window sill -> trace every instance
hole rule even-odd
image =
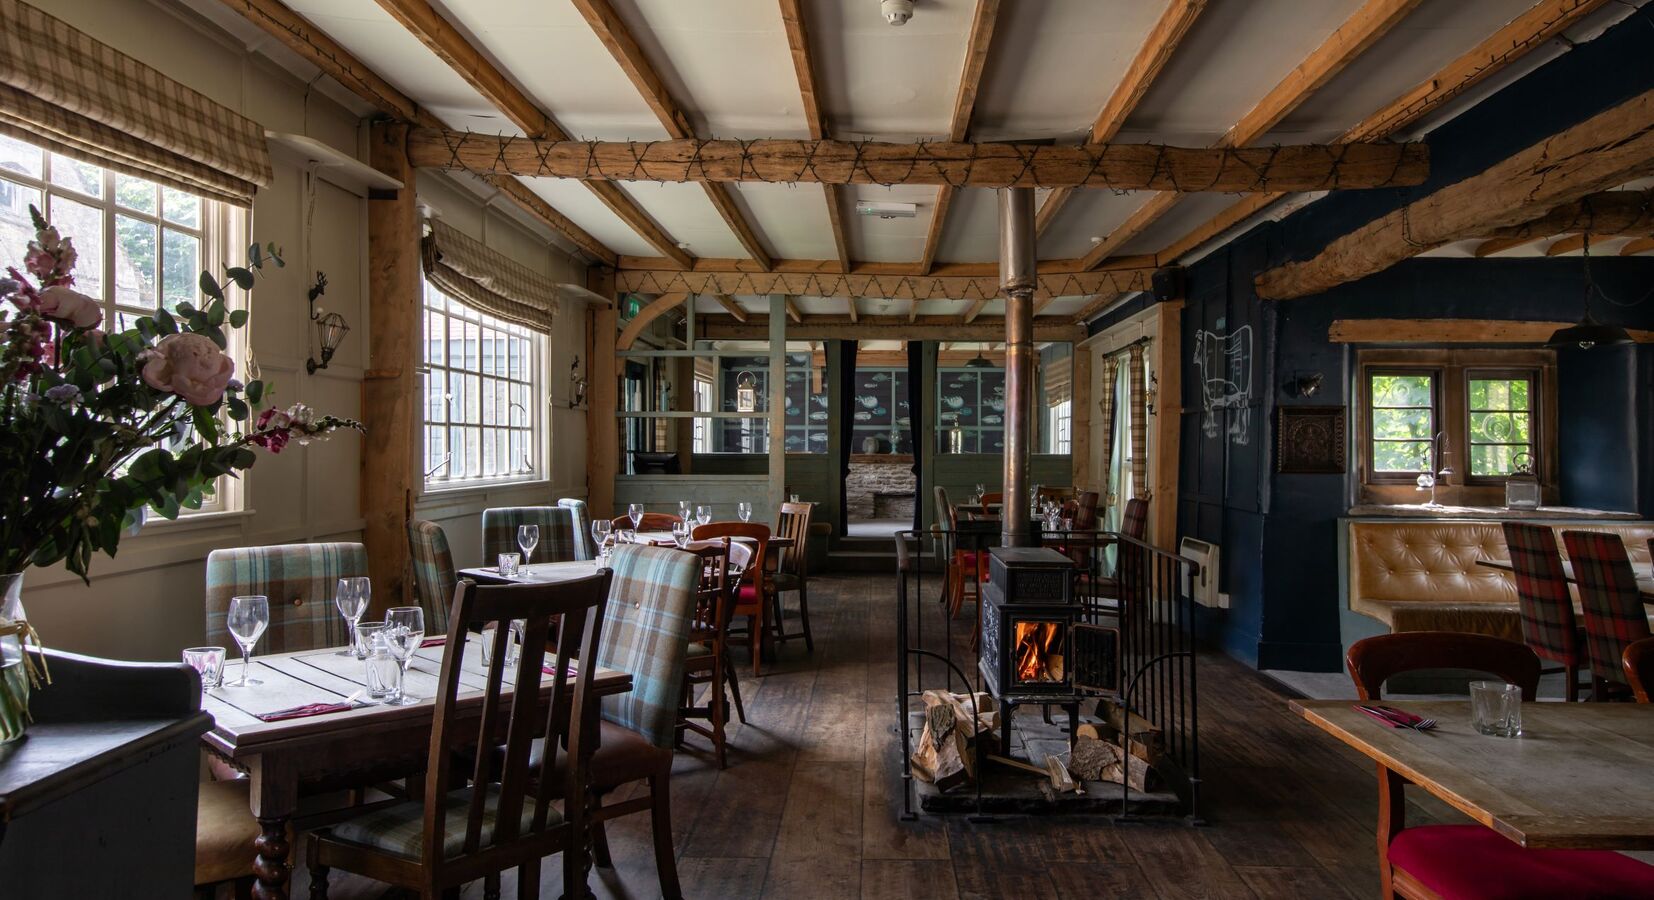
[[[426,485],[421,494],[421,499],[434,501],[438,500],[455,499],[502,490],[532,489],[539,488],[549,489],[552,485],[548,478],[534,478],[526,480],[473,481],[457,483],[444,483],[436,485]]]
[[[256,514],[256,509],[239,509],[197,513],[182,515],[175,519],[167,519],[152,513],[142,525],[139,534],[160,533],[178,533],[209,528],[218,528],[239,520],[249,518]]]

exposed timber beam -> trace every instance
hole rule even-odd
[[[962,318],[963,324],[971,324],[979,315],[989,301],[989,298],[977,298],[971,305]]]
[[[1554,235],[1588,233],[1600,238],[1620,236],[1648,236],[1654,233],[1654,191],[1604,191],[1558,206],[1540,217],[1517,225],[1493,230],[1479,236],[1494,239],[1522,239],[1531,240]]]
[[[1115,144],[1068,146],[1010,143],[899,143],[820,140],[732,140],[598,141],[538,140],[434,129],[418,129],[410,135],[410,156],[419,167],[591,181],[742,182],[864,184],[917,184],[987,187],[1085,186],[1121,190],[1165,190],[1226,192],[1303,191],[1420,185],[1429,174],[1428,146],[1421,144],[1292,145],[1260,148],[1185,148],[1148,144]]]
[[[563,129],[425,0],[377,0],[380,6],[495,106],[528,135],[555,141],[565,141],[570,138]],[[678,246],[660,225],[615,185],[588,181],[588,189],[641,237],[664,255],[686,269],[692,262],[692,257]],[[484,175],[509,175],[513,172],[478,172]]]
[[[1122,292],[1107,292],[1094,297],[1075,314],[1073,321],[1077,324],[1082,324],[1092,316],[1103,310],[1122,297]]]
[[[1652,251],[1654,251],[1654,238],[1640,238],[1631,241],[1624,245],[1619,251],[1619,255],[1624,256],[1630,256]]]
[[[1315,294],[1384,269],[1425,249],[1480,235],[1542,216],[1554,208],[1654,172],[1654,90],[1619,104],[1507,158],[1478,175],[1457,182],[1375,220],[1332,242],[1313,258],[1268,270],[1256,279],[1260,298],[1285,299]]]
[[[826,123],[816,91],[814,68],[804,16],[800,0],[779,0],[780,10],[792,57],[810,137],[814,140],[824,140],[828,134]],[[848,269],[850,265],[849,246],[842,214],[843,198],[839,185],[824,185],[824,198],[837,255],[844,268]]]
[[[1556,37],[1608,0],[1542,0],[1473,48],[1348,130],[1339,141],[1378,140],[1387,138],[1425,117]],[[1248,196],[1156,254],[1160,263],[1168,264],[1256,214],[1286,194],[1266,193]]]
[[[1225,148],[1245,147],[1263,136],[1394,27],[1418,4],[1421,0],[1367,0],[1227,132],[1214,146]],[[1156,197],[1147,202],[1125,223],[1114,230],[1085,257],[1089,263],[1098,264],[1166,213],[1178,199],[1174,194],[1168,198]]]
[[[721,294],[715,294],[714,298],[729,314],[739,321],[745,323],[748,319],[748,312],[737,302],[727,295]]]
[[[713,294],[861,297],[914,300],[995,298],[999,293],[998,275],[938,275],[926,276],[826,273],[677,271],[622,269],[615,273],[617,291],[661,295],[678,292]],[[1083,273],[1042,274],[1038,277],[1037,296],[1070,296],[1148,290],[1153,269],[1108,269]]]
[[[916,276],[920,274],[915,263],[897,262],[854,262],[848,269],[836,260],[776,259],[772,271],[779,273],[828,275],[852,274],[861,275],[895,275]],[[708,258],[696,259],[691,271],[729,273],[760,272],[752,262],[744,258]],[[975,263],[938,263],[933,267],[932,276],[990,276],[999,274],[998,262]],[[669,262],[657,257],[640,257],[621,255],[617,269],[659,272],[682,271]],[[1054,259],[1038,261],[1038,271],[1045,275],[1076,273],[1084,271],[1078,259]],[[1134,256],[1114,258],[1098,271],[1125,270],[1152,267],[1152,256]]]
[[[278,0],[221,0],[224,4],[273,37],[286,47],[384,114],[392,118],[429,127],[443,127],[441,122],[351,54],[335,41]],[[520,182],[508,176],[487,176],[486,180],[532,216],[567,239],[583,252],[608,265],[616,264],[617,254],[552,207]]]
[[[793,297],[788,296],[784,298],[784,306],[786,313],[788,319],[794,323],[799,323],[803,321],[803,316]]]
[[[1000,6],[999,0],[977,0],[949,129],[948,141],[963,142],[967,137]],[[929,274],[945,228],[947,216],[956,188],[950,185],[939,187],[920,262],[920,272]]]
[[[855,323],[859,322],[860,316],[856,297],[845,297],[846,302],[848,317],[851,323]]]
[[[627,25],[614,11],[607,0],[572,0],[575,6],[642,96],[668,134],[674,138],[692,138],[696,136],[687,116],[673,99],[658,73],[638,44]],[[709,199],[753,260],[763,268],[769,268],[770,256],[750,224],[736,205],[732,187],[708,183],[703,186]]]
[[[863,316],[857,324],[842,316],[807,316],[802,323],[787,325],[788,340],[873,339],[903,340],[1004,341],[1004,323],[998,319],[981,319],[969,325],[960,324],[957,316],[922,316],[915,322],[909,322],[905,316]],[[768,337],[768,317],[753,316],[747,323],[736,323],[718,317],[707,320],[703,338],[709,340],[762,340]],[[1084,328],[1052,317],[1034,324],[1034,338],[1041,341],[1079,341],[1086,337]]]
[[[1554,257],[1580,251],[1586,247],[1587,235],[1583,233],[1578,233],[1564,236],[1554,241],[1545,248],[1544,255],[1548,257]],[[1596,235],[1597,238],[1606,239],[1610,236]]]
[[[629,321],[616,339],[615,349],[621,351],[629,350],[645,329],[656,319],[684,305],[689,297],[688,293],[676,292],[660,296],[643,308]]]
[[[1495,255],[1533,242],[1538,238],[1528,237],[1518,237],[1514,238],[1506,238],[1492,239],[1484,241],[1474,248],[1473,255],[1477,258],[1483,258]]]
[[[1340,319],[1332,321],[1327,338],[1332,343],[1448,344],[1470,343],[1479,344],[1543,344],[1557,330],[1574,326],[1578,322],[1560,322],[1487,319]],[[1631,331],[1632,338],[1639,343],[1654,343],[1654,331]]]
[[[1206,0],[1170,0],[1165,9],[1095,120],[1088,139],[1092,143],[1106,143],[1112,140],[1126,120],[1135,109],[1206,5]],[[1041,235],[1071,197],[1072,188],[1057,188],[1050,192],[1037,213],[1035,223],[1036,237]]]

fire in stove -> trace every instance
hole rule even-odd
[[[1018,683],[1062,683],[1065,679],[1064,649],[1065,623],[1054,621],[1020,621],[1015,623],[1014,643],[1015,675]]]

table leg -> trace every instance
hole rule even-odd
[[[286,829],[297,807],[297,783],[291,772],[278,760],[260,756],[253,760],[249,768],[252,781],[250,793],[251,808],[261,827],[260,835],[254,841],[255,856],[254,867],[255,881],[253,895],[256,900],[287,900],[291,863],[291,848]]]

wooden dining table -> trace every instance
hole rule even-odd
[[[1471,726],[1469,701],[1407,701],[1391,698],[1388,704],[1437,721],[1437,727],[1423,732],[1388,727],[1357,711],[1350,700],[1293,700],[1289,707],[1313,724],[1489,828],[1524,847],[1562,849],[1654,850],[1654,719],[1654,706],[1633,704],[1537,702],[1522,705],[1522,734],[1514,739],[1481,735]]]
[[[1645,604],[1654,604],[1654,564],[1633,563],[1632,567],[1642,599]],[[1509,560],[1477,559],[1477,565],[1487,568],[1507,572],[1514,572],[1514,568]],[[1571,584],[1577,584],[1570,560],[1563,560],[1562,566],[1565,579]]]
[[[300,792],[362,787],[421,773],[426,768],[440,670],[447,646],[422,647],[411,661],[404,689],[417,703],[393,706],[359,703],[353,709],[267,723],[257,716],[314,703],[339,703],[365,687],[366,663],[335,648],[254,656],[249,674],[263,684],[237,687],[242,665],[234,661],[225,664],[225,685],[206,691],[201,706],[214,717],[214,726],[202,738],[208,750],[251,778],[250,806],[262,829],[255,843],[255,897],[286,898],[291,850],[286,836],[288,825],[297,810]],[[480,715],[486,680],[479,638],[471,636],[464,645],[458,708]],[[632,690],[630,673],[601,668],[593,674],[592,691],[598,698]],[[591,735],[596,733],[596,702],[587,707]],[[541,687],[542,700],[549,698],[552,687],[549,678]],[[590,574],[592,563],[579,564]]]

